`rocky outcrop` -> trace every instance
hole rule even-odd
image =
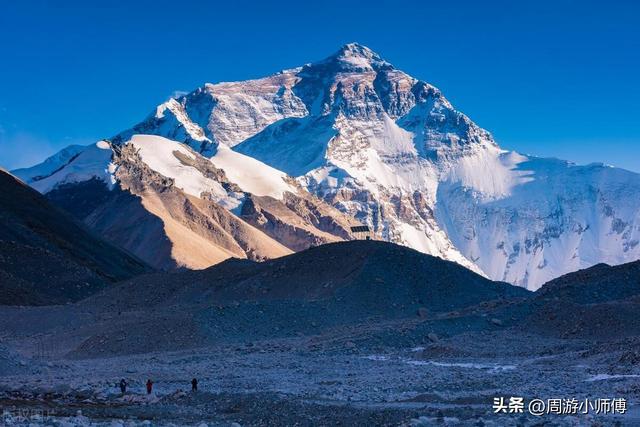
[[[333,239],[324,232],[345,239],[344,219],[328,220],[339,211],[351,220],[370,225],[377,237],[459,263],[491,278],[534,289],[560,275],[599,263],[618,264],[640,258],[640,174],[600,165],[577,166],[568,162],[530,157],[501,149],[489,133],[455,108],[436,87],[407,75],[366,47],[351,42],[326,59],[255,80],[207,85],[159,105],[146,120],[113,138],[114,145],[125,145],[144,134],[164,136],[191,148],[193,153],[173,149],[152,160],[161,168],[178,157],[182,163],[171,167],[180,174],[193,166],[201,177],[189,182],[183,173],[178,187],[191,189],[190,197],[205,198],[240,216],[291,250]],[[92,149],[81,152],[73,149],[46,164],[19,173],[44,194],[67,180],[78,182],[94,176],[111,185],[115,178],[104,163],[105,150]],[[285,192],[299,196],[303,189],[337,210],[330,214],[311,213],[308,205],[287,201]],[[285,176],[294,177],[300,188],[282,182]],[[210,159],[218,170],[211,169],[205,158]]]
[[[240,186],[230,181],[224,171],[216,166],[208,159],[184,147],[178,150],[166,149],[175,160],[170,173],[184,168],[195,182],[206,182],[198,195],[186,191],[176,183],[177,178],[166,176],[155,170],[151,166],[158,168],[153,159],[145,159],[136,143],[111,144],[112,154],[110,168],[113,172],[113,186],[96,177],[85,181],[60,184],[46,194],[50,200],[73,213],[93,230],[109,241],[133,253],[154,267],[165,270],[182,267],[197,269],[205,268],[231,257],[260,261],[281,256],[316,245],[349,238],[350,221],[346,216],[304,190],[294,180],[289,181],[291,191],[284,193],[282,199],[243,192]],[[157,139],[156,144],[176,144],[168,140]]]
[[[94,206],[80,211],[84,222],[112,242],[127,249],[155,267],[165,269],[177,267],[204,268],[231,257],[259,260],[280,256],[290,253],[288,249],[206,197],[193,197],[175,186],[174,181],[154,171],[141,160],[134,145],[127,144],[114,147],[113,163],[117,166],[115,173],[119,188],[110,191],[104,183],[94,180],[83,183],[62,186],[50,193],[49,197],[58,203],[70,208],[75,198],[85,199],[80,193],[93,193]],[[225,175],[204,159],[199,165],[209,177],[225,181]],[[190,165],[195,165],[197,161],[190,161]]]
[[[249,195],[242,208],[241,218],[253,225],[294,251],[298,251],[322,244],[351,239],[350,226],[356,224],[353,220],[336,209],[307,194],[300,195],[291,193],[286,193],[282,201],[266,196],[261,197]]]

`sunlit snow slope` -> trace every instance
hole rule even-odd
[[[229,83],[207,84],[188,94],[159,105],[144,121],[110,139],[115,146],[134,142],[144,134],[159,135],[181,143],[206,157],[244,192],[286,201],[294,187],[304,188],[346,216],[371,225],[379,238],[410,246],[424,252],[457,262],[490,277],[534,289],[551,278],[601,262],[616,264],[640,258],[640,174],[600,165],[579,166],[558,160],[533,158],[501,149],[489,134],[452,106],[436,87],[405,74],[364,46],[349,43],[328,58],[261,79]],[[61,175],[42,176],[56,159],[34,169],[15,172],[41,191],[48,192]],[[174,179],[178,187],[182,178],[168,153],[147,143],[140,153],[154,152],[158,162],[172,170],[157,171]],[[221,205],[237,213],[248,206],[242,196],[217,191],[210,191]],[[108,183],[109,177],[88,162],[86,170]],[[322,222],[299,213],[306,225],[316,225]],[[80,180],[84,172],[76,171],[66,181]],[[253,217],[256,224],[271,216],[262,213]],[[193,196],[202,188],[181,187]],[[69,156],[61,152],[59,163],[64,164]]]

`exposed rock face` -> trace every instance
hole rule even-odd
[[[119,190],[109,191],[104,183],[96,182],[92,185],[102,185],[100,200],[83,219],[87,224],[110,240],[129,250],[155,267],[166,269],[175,267],[204,268],[231,257],[246,258],[261,260],[291,253],[288,249],[238,218],[215,202],[205,197],[200,198],[189,195],[175,186],[174,181],[154,171],[141,160],[134,145],[128,144],[115,149],[113,161],[117,166],[115,176],[119,184]],[[83,184],[75,184],[52,191],[51,198],[72,198]],[[204,160],[211,167],[204,172],[216,178],[224,179],[224,173],[216,171],[210,163]]]
[[[209,198],[238,215],[294,251],[320,241],[332,241],[324,232],[344,238],[344,219],[336,219],[337,227],[323,228],[328,219],[317,222],[317,216],[293,209],[284,193],[299,194],[289,186],[282,186],[282,176],[294,177],[300,186],[349,218],[371,225],[378,237],[462,264],[489,277],[534,289],[559,275],[601,262],[616,264],[640,258],[640,175],[601,165],[577,166],[567,162],[529,157],[500,149],[490,134],[454,108],[438,89],[399,70],[366,47],[349,43],[327,59],[260,79],[241,82],[208,84],[190,93],[162,104],[144,121],[112,138],[114,145],[123,145],[139,134],[159,135],[183,143],[212,161],[245,196],[229,196],[231,189],[219,189]],[[88,172],[96,155],[72,152],[59,154],[58,163],[89,165],[75,168],[74,182],[87,175],[98,176],[108,183],[111,177],[99,171]],[[50,177],[52,162],[19,173],[40,191],[48,192],[59,179]],[[285,205],[262,199],[268,195]],[[304,218],[305,224],[297,223],[297,216]],[[253,174],[252,180],[244,180],[246,174]],[[70,153],[79,157],[69,162]]]
[[[266,196],[249,196],[242,207],[241,218],[273,237],[295,252],[312,246],[349,239],[350,235],[349,227],[352,221],[338,210],[301,191],[302,195],[287,193],[282,201]]]
[[[188,193],[175,182],[184,179],[179,175],[173,178],[164,175],[151,168],[150,164],[160,169],[153,158],[144,158],[144,147],[131,143],[112,145],[111,167],[117,187],[110,189],[106,183],[96,178],[86,181],[60,184],[47,194],[50,200],[67,209],[106,239],[128,250],[156,268],[169,269],[180,267],[199,269],[208,267],[230,257],[243,258],[259,261],[280,256],[315,245],[349,238],[349,221],[343,214],[303,190],[295,181],[291,181],[291,192],[285,192],[282,200],[267,196],[255,196],[250,193],[245,193],[208,159],[185,147],[161,138],[155,138],[154,145],[171,144],[167,151],[174,161],[173,170],[179,167],[189,171],[192,176],[207,183],[198,195]]]
[[[249,82],[208,84],[178,100],[172,99],[161,105],[145,120],[131,129],[118,134],[113,140],[115,144],[126,142],[135,134],[156,134],[178,141],[186,142],[196,150],[206,154],[214,153],[216,142],[232,146],[255,134],[274,122],[289,117],[304,117],[307,113],[306,106],[291,91],[297,79],[294,72],[284,72],[270,77]]]

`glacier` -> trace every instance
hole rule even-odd
[[[201,188],[165,150],[176,151],[165,144],[156,145],[144,135],[154,135],[183,144],[210,160],[246,192],[280,199],[298,185],[347,216],[371,226],[378,238],[399,243],[463,265],[490,278],[516,284],[534,290],[554,277],[599,263],[618,264],[640,258],[640,174],[599,164],[580,166],[566,161],[533,157],[501,148],[489,133],[452,106],[437,87],[406,74],[366,47],[352,42],[325,59],[259,79],[239,82],[208,83],[193,91],[158,105],[144,121],[108,139],[115,146],[138,142],[143,156],[158,173],[172,178],[188,192],[199,197]],[[14,172],[44,194],[60,183],[75,182],[94,176],[111,179],[103,167],[109,160],[100,158],[96,164],[78,164],[85,151],[72,148],[35,167]],[[218,191],[220,205],[232,210],[240,204],[224,191]]]

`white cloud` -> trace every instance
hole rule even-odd
[[[177,90],[171,94],[169,98],[171,98],[176,99],[180,97],[188,94],[190,92],[185,91]]]

